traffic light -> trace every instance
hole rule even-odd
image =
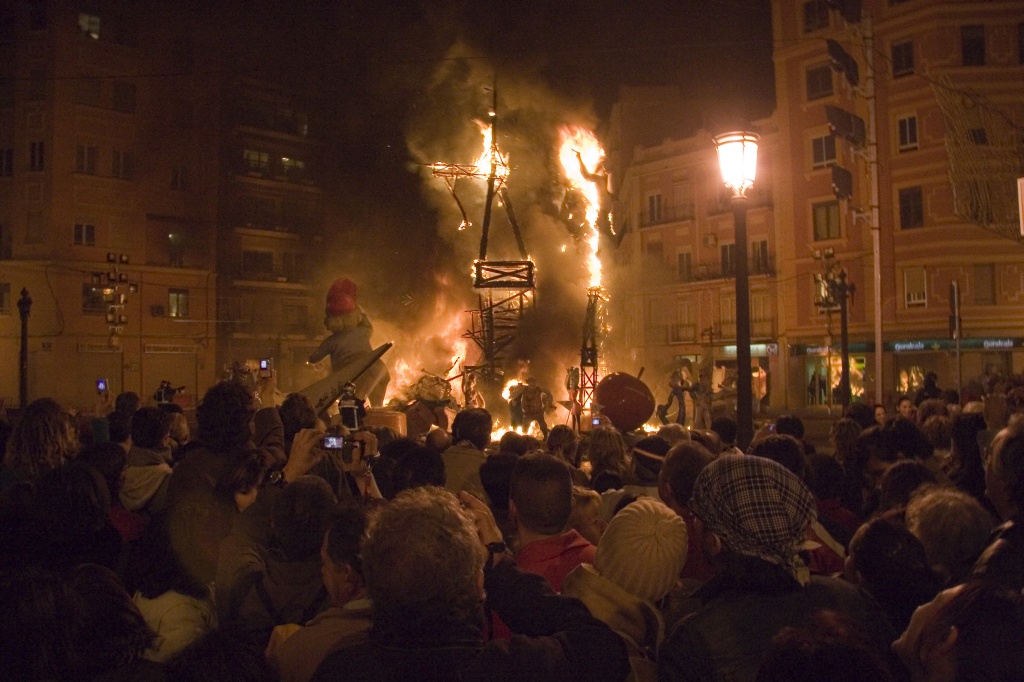
[[[841,108],[831,105],[825,105],[826,116],[829,127],[833,133],[848,140],[857,147],[863,147],[866,140],[866,127],[863,119]]]
[[[831,61],[831,66],[833,70],[843,74],[852,87],[856,87],[859,82],[859,68],[855,59],[836,41],[831,39],[826,40],[827,51]]]
[[[853,177],[851,172],[840,166],[831,166],[832,184],[832,191],[839,200],[848,199],[852,196],[853,182]]]

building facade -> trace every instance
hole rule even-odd
[[[898,395],[915,392],[927,372],[936,372],[941,388],[961,388],[970,397],[991,377],[1024,371],[1024,250],[1014,179],[1024,175],[1024,150],[1019,130],[1024,121],[1024,2],[867,1],[863,2],[772,2],[777,107],[771,118],[750,125],[761,136],[758,175],[748,214],[752,357],[768,383],[762,405],[777,410],[816,410],[840,403],[842,282],[846,284],[850,383],[853,399],[892,405]],[[734,368],[735,280],[730,278],[732,224],[714,153],[713,132],[701,131],[692,136],[630,150],[617,194],[616,221],[630,230],[616,256],[627,305],[620,310],[634,358],[656,373],[712,360],[721,378]],[[952,299],[958,298],[960,354],[951,330]],[[660,401],[667,394],[666,381],[649,379]]]
[[[633,351],[632,362],[648,369],[647,379],[660,402],[667,398],[669,373],[680,369],[685,381],[697,382],[700,368],[713,369],[712,383],[724,396],[735,395],[736,355],[735,231],[730,191],[724,187],[711,134],[702,131],[690,137],[632,150],[632,159],[616,192],[615,221],[626,233],[616,253],[616,288],[627,294],[612,293],[617,317],[625,322],[627,346]],[[757,182],[749,195],[747,214],[748,268],[750,286],[752,361],[755,412],[767,405],[777,367],[775,214],[772,203],[772,162],[777,135],[769,119],[752,126],[761,134]]]
[[[83,10],[77,3],[34,1],[5,3],[0,22],[0,276],[0,398],[15,406],[19,391],[19,318],[15,303],[22,288],[33,298],[29,322],[28,400],[49,395],[70,406],[86,409],[96,403],[96,379],[106,379],[112,392],[131,390],[148,397],[164,379],[184,388],[179,399],[188,406],[215,377],[215,244],[211,238],[217,210],[209,184],[217,175],[218,155],[205,132],[215,128],[218,116],[216,90],[198,73],[187,16],[170,22],[161,14]]]
[[[311,287],[315,252],[322,243],[322,191],[314,181],[318,145],[312,134],[307,109],[297,104],[294,93],[263,80],[240,78],[227,85],[227,140],[218,226],[218,314],[220,346],[217,353],[222,368],[239,361],[253,364],[259,359],[270,359],[277,370],[278,389],[289,392],[306,387],[321,376],[305,362],[324,334],[319,293],[315,298]]]
[[[1019,127],[1024,121],[1024,2],[929,2],[920,0],[829,3],[824,1],[772,2],[780,153],[776,157],[775,211],[779,234],[779,315],[782,358],[788,386],[782,406],[792,408],[835,401],[839,356],[838,300],[827,293],[827,281],[842,271],[856,288],[848,302],[851,386],[855,398],[892,404],[898,394],[914,393],[928,371],[937,373],[940,387],[976,390],[975,381],[1024,369],[1024,311],[1017,304],[1023,292],[1024,245],[1021,241],[1013,180],[1024,171]],[[961,324],[960,361],[951,334],[952,282],[958,288]],[[833,170],[834,166],[849,171],[849,187]],[[876,348],[876,327],[880,328],[882,348]],[[872,231],[877,228],[877,262]]]

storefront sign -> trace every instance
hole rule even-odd
[[[751,358],[762,357],[767,357],[769,354],[769,345],[775,345],[777,349],[777,344],[751,344],[750,349]],[[722,347],[719,357],[726,358],[735,359],[736,355],[736,345],[727,345]]]
[[[806,355],[811,356],[826,356],[830,355],[837,356],[841,355],[841,347],[838,345],[831,346],[831,354],[828,345],[805,345],[795,344],[790,346],[790,354],[794,356]],[[874,342],[858,342],[848,344],[848,349],[850,353],[862,353],[874,351]]]
[[[885,350],[896,352],[921,352],[947,350],[955,350],[957,341],[948,339],[927,339],[923,340],[888,342],[884,344]],[[960,348],[966,350],[978,349],[985,350],[1007,350],[1024,347],[1024,339],[1018,338],[967,338],[960,341]]]

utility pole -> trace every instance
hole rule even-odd
[[[26,288],[22,288],[17,305],[20,317],[20,335],[19,370],[19,406],[23,409],[28,404],[28,320],[32,304],[32,300]]]
[[[847,273],[841,269],[837,277],[829,281],[830,288],[833,300],[838,300],[840,311],[841,376],[840,381],[840,403],[844,409],[849,406],[851,399],[849,356],[848,321],[848,302],[855,290],[855,285],[847,282]]]

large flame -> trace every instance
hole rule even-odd
[[[602,278],[601,263],[597,255],[599,244],[599,233],[596,225],[600,204],[600,190],[595,182],[587,179],[580,168],[580,159],[589,172],[593,173],[600,167],[605,155],[598,141],[592,132],[579,127],[562,127],[560,133],[561,141],[559,157],[566,178],[572,187],[582,193],[587,203],[585,218],[590,228],[587,240],[589,250],[587,254],[587,265],[590,276],[589,287],[600,287]]]
[[[486,177],[490,175],[492,163],[494,164],[495,174],[498,179],[503,179],[507,177],[509,172],[508,163],[508,155],[501,154],[493,138],[493,127],[488,122],[477,121],[483,137],[483,149],[475,164],[476,170],[481,176]]]

